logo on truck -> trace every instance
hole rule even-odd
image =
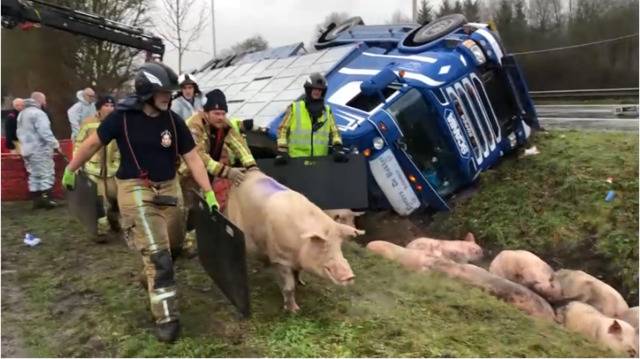
[[[446,115],[446,121],[453,136],[459,151],[461,155],[465,156],[469,154],[469,148],[459,126],[458,122],[456,120],[451,111],[447,111]]]

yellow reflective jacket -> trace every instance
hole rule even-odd
[[[84,166],[85,172],[91,175],[104,178],[114,177],[120,165],[120,155],[116,141],[111,141],[110,143],[102,148],[87,161]],[[75,140],[73,154],[75,155],[78,149],[83,142],[85,140],[96,131],[101,122],[97,114],[88,117],[83,120]]]

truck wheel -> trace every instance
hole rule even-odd
[[[338,25],[336,25],[333,22],[327,29],[318,39],[315,45],[316,49],[321,49],[325,47],[332,41],[336,39],[340,34],[354,26],[359,25],[364,25],[362,18],[358,16],[352,17]]]
[[[468,22],[464,15],[460,14],[452,14],[438,18],[429,23],[422,26],[414,30],[406,36],[401,44],[407,47],[413,47],[422,45],[430,42],[450,33],[462,25]]]

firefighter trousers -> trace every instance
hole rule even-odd
[[[177,320],[179,315],[177,304],[175,276],[172,255],[172,250],[180,250],[184,236],[184,217],[182,211],[183,202],[179,181],[175,179],[162,182],[152,182],[153,188],[145,186],[141,180],[135,179],[123,180],[117,179],[118,195],[118,202],[122,218],[122,227],[141,256],[146,277],[151,311],[155,321],[159,324]],[[178,201],[178,206],[161,206],[151,202],[156,194],[176,197]]]

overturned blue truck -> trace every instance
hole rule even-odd
[[[420,208],[448,209],[447,198],[475,181],[481,172],[496,164],[500,158],[525,143],[533,129],[539,128],[537,117],[524,77],[513,56],[506,52],[497,33],[487,24],[467,22],[464,16],[456,14],[439,18],[425,25],[365,25],[358,16],[338,25],[332,24],[321,34],[314,46],[317,51],[307,53],[300,44],[212,60],[195,72],[204,91],[219,87],[226,93],[231,116],[252,120],[255,126],[275,145],[276,130],[288,105],[303,95],[303,84],[309,74],[316,72],[324,73],[329,84],[326,100],[332,109],[345,146],[366,158],[370,208],[391,208],[401,215],[408,215]]]

